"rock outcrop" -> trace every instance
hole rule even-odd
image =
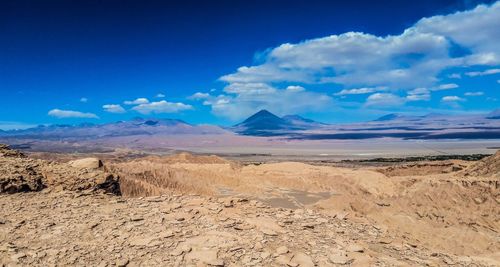
[[[47,187],[53,190],[71,190],[75,191],[88,190],[103,190],[109,193],[120,194],[119,180],[117,176],[109,173],[101,161],[95,158],[86,158],[68,162],[69,163],[59,163],[30,158],[19,152],[11,149],[5,145],[0,145],[0,193],[10,193],[34,191],[39,191]]]
[[[8,145],[2,144],[0,144],[0,157],[13,157],[15,158],[26,157],[24,154],[16,150],[11,149]]]
[[[39,160],[29,159],[23,154],[15,150],[10,149],[8,146],[0,144],[0,193],[11,193],[20,192],[37,191],[42,190],[45,186],[43,183],[43,176],[39,169],[43,163]]]

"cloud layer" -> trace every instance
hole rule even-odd
[[[127,105],[136,105],[145,104],[149,103],[149,100],[146,98],[137,98],[137,99],[130,101],[124,101],[124,104]]]
[[[500,69],[490,69],[483,71],[479,71],[469,72],[465,73],[466,75],[471,77],[482,76],[496,74],[500,73]]]
[[[78,111],[69,110],[53,109],[48,112],[48,115],[53,117],[60,118],[84,118],[97,119],[99,118],[96,114],[92,113],[86,113]]]
[[[176,103],[170,102],[163,100],[156,102],[149,102],[143,103],[133,107],[132,110],[134,110],[142,114],[149,114],[170,113],[175,113],[186,110],[190,110],[194,108],[190,105],[178,102]]]
[[[103,109],[107,112],[112,113],[125,113],[126,111],[121,105],[115,104],[105,104],[107,105],[103,105]]]
[[[366,95],[365,106],[396,106],[417,101],[429,101],[434,91],[458,89],[458,84],[445,82],[443,78],[443,71],[451,69],[461,69],[465,72],[447,75],[448,78],[459,79],[464,75],[472,77],[500,73],[500,69],[493,68],[500,64],[500,1],[490,6],[481,5],[471,10],[422,19],[398,35],[380,36],[359,32],[351,32],[308,40],[298,43],[286,43],[268,50],[260,59],[260,65],[238,67],[236,72],[221,76],[220,80],[227,83],[223,94],[216,96],[205,93],[199,93],[191,98],[204,100],[205,105],[210,105],[215,114],[235,118],[258,108],[270,108],[279,112],[308,111],[312,108],[326,110],[333,101],[328,94],[306,90],[310,85],[327,87],[334,86],[344,87],[334,95],[340,97],[352,95]],[[465,71],[472,67],[492,68],[484,71]],[[445,98],[441,100],[449,102],[452,98]]]
[[[442,101],[445,102],[451,102],[464,101],[466,100],[462,98],[457,96],[444,96],[443,98],[442,96]]]
[[[261,109],[268,109],[280,115],[309,112],[324,112],[328,114],[345,107],[362,111],[393,108],[399,111],[407,107],[432,106],[460,107],[481,99],[495,101],[488,87],[471,82],[489,78],[491,83],[500,83],[500,5],[500,1],[490,5],[481,5],[471,10],[421,19],[399,34],[383,36],[360,32],[349,32],[307,40],[297,43],[287,43],[271,48],[260,54],[257,64],[239,67],[234,71],[218,78],[223,83],[222,88],[198,92],[188,97],[185,101],[193,101],[210,108],[213,114],[237,121]],[[161,91],[147,98],[141,97],[118,104],[107,104],[102,106],[103,111],[111,113],[123,113],[134,111],[143,114],[175,113],[195,109],[191,104],[167,101]],[[47,114],[59,118],[99,118],[96,114],[70,110],[53,109]],[[80,105],[87,102],[88,98],[82,97]]]
[[[288,86],[282,89],[273,87],[263,83],[234,83],[227,86],[224,90],[225,94],[214,96],[208,94],[204,95],[203,105],[211,106],[213,114],[234,120],[240,119],[250,115],[261,109],[267,109],[281,115],[299,113],[305,111],[321,111],[333,104],[333,99],[329,96],[325,94],[308,91],[304,88],[300,86]]]

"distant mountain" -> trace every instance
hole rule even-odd
[[[500,109],[497,109],[489,113],[486,117],[488,119],[500,119]]]
[[[298,115],[287,115],[282,117],[282,119],[283,119],[290,122],[295,122],[310,123],[314,123],[315,121],[313,120],[304,118]]]
[[[32,128],[21,130],[16,130],[0,132],[0,136],[9,137],[18,137],[44,139],[62,139],[66,138],[77,139],[97,138],[136,135],[150,135],[173,134],[218,134],[227,132],[220,127],[208,125],[192,125],[181,120],[173,119],[153,119],[135,118],[129,121],[120,121],[112,123],[102,124],[97,124],[85,123],[77,125],[54,125],[46,126],[42,125]]]
[[[327,124],[320,123],[313,120],[307,119],[297,115],[287,115],[281,118],[266,110],[261,110],[254,114],[242,122],[232,127],[232,130],[238,133],[246,135],[267,136],[279,135],[291,133],[294,131],[303,130],[307,130],[319,127]]]
[[[296,115],[288,115],[280,117],[266,110],[261,110],[234,126],[224,129],[220,127],[211,125],[193,125],[177,119],[137,118],[127,121],[121,121],[103,124],[84,123],[76,125],[59,124],[46,126],[42,125],[29,129],[0,131],[0,138],[32,139],[66,141],[92,140],[98,138],[105,138],[131,136],[146,139],[151,136],[189,135],[207,135],[230,134],[234,133],[252,136],[280,136],[293,139],[357,139],[380,138],[427,139],[500,139],[500,108],[488,114],[439,114],[433,113],[421,116],[413,116],[394,113],[385,115],[373,121],[345,124],[338,124],[332,125],[319,122]]]
[[[395,113],[391,113],[378,118],[372,121],[377,122],[384,122],[397,121],[395,120],[402,121],[415,121],[428,120],[439,119],[447,117],[451,117],[452,116],[447,116],[443,114],[437,113],[430,113],[422,116],[418,116],[406,115]]]
[[[279,130],[285,128],[287,128],[291,125],[287,121],[281,118],[266,110],[260,110],[239,124],[235,125],[235,127],[241,127],[247,130]]]
[[[431,118],[444,117],[447,115],[440,113],[429,113],[420,117],[425,118]]]
[[[373,120],[375,121],[388,121],[398,119],[404,117],[400,114],[393,113],[389,114],[388,114],[378,118],[378,119]]]
[[[282,119],[286,120],[286,121],[295,125],[302,125],[312,127],[310,126],[315,126],[328,125],[328,124],[320,122],[314,121],[315,120],[305,118],[298,115],[285,115],[287,116],[283,116]]]

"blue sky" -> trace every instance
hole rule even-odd
[[[263,108],[281,115],[296,114],[331,123],[369,120],[391,112],[416,114],[435,113],[477,113],[490,111],[500,107],[500,2],[486,1],[197,1],[45,1],[5,0],[0,2],[0,95],[2,102],[0,109],[0,129],[17,128],[38,124],[91,122],[98,123],[129,119],[136,116],[149,117],[178,118],[194,123],[207,123],[230,125]]]

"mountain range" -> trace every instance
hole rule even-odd
[[[266,137],[279,136],[284,138],[299,139],[360,139],[389,137],[393,138],[420,139],[462,138],[473,139],[500,139],[500,108],[487,114],[471,115],[451,115],[432,113],[421,116],[412,116],[400,114],[388,114],[372,121],[347,124],[328,124],[319,122],[296,115],[287,115],[280,117],[267,110],[261,110],[236,125],[229,127],[223,127],[212,125],[194,125],[178,119],[136,118],[129,121],[121,121],[103,124],[97,124],[85,123],[77,125],[53,125],[47,126],[41,125],[30,129],[18,130],[0,131],[0,138],[51,139],[64,139],[81,140],[108,137],[131,136],[192,135],[208,135],[231,134]]]
[[[500,119],[500,109],[497,109],[493,111],[487,115],[487,118],[490,119]]]
[[[227,131],[217,126],[209,125],[193,125],[181,120],[173,119],[146,119],[137,117],[129,121],[120,121],[112,123],[100,124],[84,123],[76,125],[52,125],[48,126],[42,125],[32,128],[21,130],[15,130],[0,132],[0,136],[9,137],[18,137],[41,139],[58,139],[62,138],[77,139],[138,135],[158,135],[189,134],[199,135],[208,134],[219,134]]]

